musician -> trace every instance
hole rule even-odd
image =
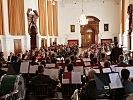
[[[47,85],[51,88],[48,88],[51,90],[49,90],[51,94],[52,90],[54,90],[56,86],[58,83],[58,82],[52,79],[47,75],[42,74],[44,73],[44,67],[40,65],[39,67],[38,65],[38,71],[37,69],[38,73],[35,77],[32,78],[29,86],[31,91],[32,91],[32,90],[35,85],[44,84],[49,84]]]
[[[7,59],[7,61],[12,62],[14,61],[14,55],[11,51],[10,54]]]
[[[88,81],[82,89],[80,95],[80,100],[95,100],[98,95],[104,93],[102,91],[98,91],[96,85],[95,78],[94,80],[94,75],[96,72],[92,69],[90,69],[88,73]]]
[[[126,67],[127,65],[124,61],[124,56],[122,55],[119,56],[119,61],[118,66]]]
[[[115,46],[112,50],[110,56],[111,62],[117,64],[115,63],[119,63],[118,62],[119,55],[123,55],[122,48],[119,48],[118,46],[118,42],[115,42]]]

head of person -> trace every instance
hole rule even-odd
[[[36,57],[34,55],[32,58],[32,62],[35,62],[36,61]]]
[[[67,69],[69,73],[70,72],[73,70],[73,64],[71,63],[67,65]]]
[[[101,53],[101,58],[105,58],[105,54],[103,53]]]
[[[70,62],[70,58],[66,58],[65,60],[65,64],[68,65]]]
[[[93,59],[94,58],[94,54],[92,52],[90,55],[90,59]]]
[[[119,56],[119,61],[122,62],[124,61],[124,56],[122,55]]]
[[[96,72],[92,69],[90,69],[88,73],[88,80],[93,80],[94,78],[94,76]]]
[[[122,69],[121,72],[121,78],[124,80],[128,80],[129,79],[130,71],[127,69]]]
[[[40,66],[39,64],[37,72],[39,73],[43,73],[44,72],[44,68],[41,64]]]
[[[105,61],[104,63],[104,67],[110,67],[111,63],[109,61]]]
[[[94,57],[93,60],[93,64],[97,64],[98,62],[96,57]]]

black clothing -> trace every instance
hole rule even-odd
[[[124,54],[122,52],[122,48],[116,47],[114,47],[111,52],[110,56],[110,60],[114,62],[115,63],[117,63],[119,55],[120,55]]]
[[[95,100],[97,96],[103,93],[102,91],[97,90],[96,84],[95,80],[92,80],[90,81],[86,84],[85,85],[81,91],[80,96],[80,100]]]
[[[7,61],[12,62],[13,62],[15,57],[13,56],[8,56]]]

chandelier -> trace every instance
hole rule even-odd
[[[83,12],[83,0],[82,1],[82,12],[79,19],[79,23],[80,25],[84,25],[88,24],[88,21],[84,13]]]

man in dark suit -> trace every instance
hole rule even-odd
[[[15,57],[13,53],[11,51],[10,54],[7,59],[7,61],[12,62],[13,62]]]
[[[33,93],[32,89],[33,91],[33,89],[36,85],[47,84],[49,88],[48,92],[52,93],[58,83],[59,82],[55,82],[57,81],[51,79],[48,75],[44,75],[43,73],[44,71],[44,67],[40,65],[39,67],[38,65],[38,75],[37,75],[31,79],[31,80],[29,87],[30,85],[30,89]],[[54,96],[54,93],[49,95],[52,97]]]
[[[118,46],[118,42],[115,42],[115,46],[112,50],[110,56],[110,58],[111,62],[117,64],[115,63],[119,63],[118,62],[119,55],[123,55],[122,48],[119,48]]]

